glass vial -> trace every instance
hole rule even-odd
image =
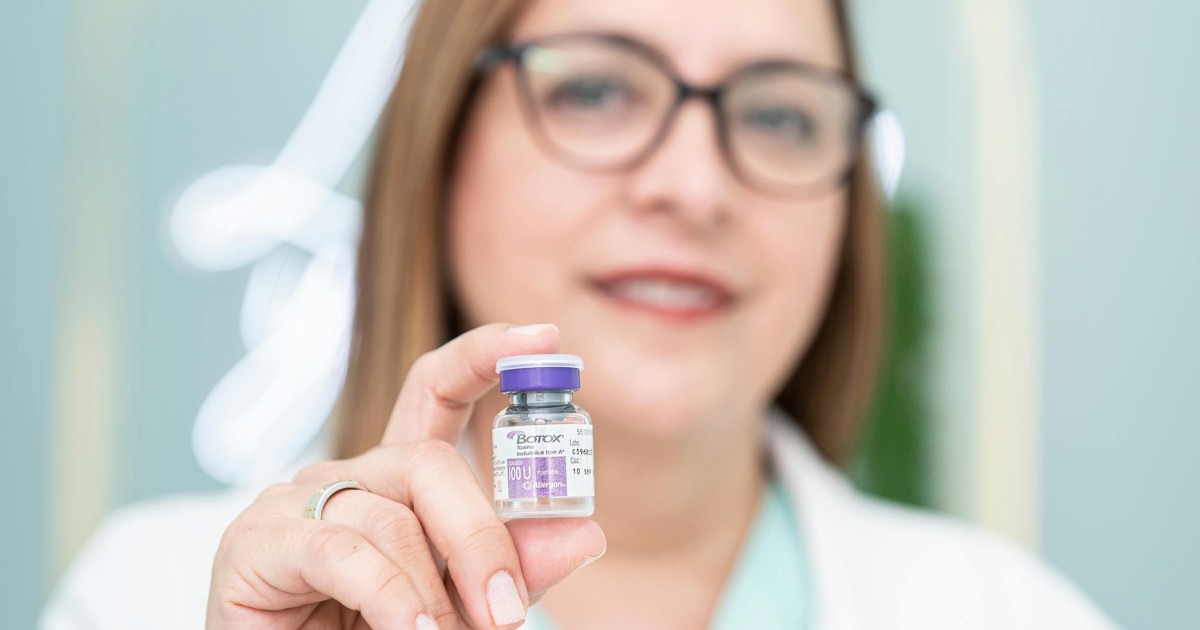
[[[583,368],[582,358],[574,355],[549,354],[505,357],[497,361],[501,392],[509,396],[510,405],[495,416],[492,435],[494,508],[503,519],[588,516],[592,514],[594,497],[593,428],[590,416],[582,409],[573,404],[573,394],[580,388],[580,372]]]

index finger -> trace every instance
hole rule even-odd
[[[514,327],[507,324],[488,324],[466,332],[442,346],[423,355],[414,363],[403,385],[382,440],[382,444],[400,444],[421,439],[438,439],[455,445],[469,419],[474,403],[488,392],[500,380],[495,371],[496,362],[503,357],[522,354],[554,353],[559,347],[558,328],[551,324],[542,324]]]

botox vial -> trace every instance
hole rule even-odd
[[[501,392],[509,396],[510,405],[494,418],[492,438],[493,454],[494,508],[503,519],[588,516],[593,513],[594,487],[593,449],[593,427],[589,414],[573,404],[573,394],[580,389],[580,372],[583,368],[582,358],[574,355],[548,354],[505,357],[497,361]]]

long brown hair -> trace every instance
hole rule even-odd
[[[349,367],[337,419],[337,457],[348,457],[364,452],[379,442],[408,369],[420,355],[439,346],[458,333],[454,301],[444,275],[442,225],[440,218],[450,171],[450,160],[466,105],[474,89],[473,61],[480,50],[501,38],[526,4],[520,0],[434,0],[424,2],[414,21],[400,77],[384,113],[364,204],[365,213],[358,259],[356,311]],[[811,345],[777,397],[777,404],[806,431],[819,451],[831,461],[842,462],[852,447],[872,389],[881,344],[883,279],[882,215],[864,154],[861,150],[849,183],[847,230],[828,308]],[[846,12],[841,0],[834,0],[847,72],[856,76]]]

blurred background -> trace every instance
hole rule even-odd
[[[1200,80],[1195,69],[1200,4],[1080,0],[851,0],[865,77],[905,128],[907,159],[890,216],[894,314],[888,364],[853,476],[867,491],[959,515],[1019,540],[1068,575],[1124,626],[1140,628],[1188,628],[1200,617],[1200,421],[1196,360],[1200,353],[1200,208],[1193,188],[1200,177]],[[0,412],[0,462],[6,487],[0,589],[7,627],[32,627],[41,602],[95,525],[111,508],[168,493],[214,490],[224,486],[196,462],[192,426],[207,396],[247,353],[247,286],[254,284],[254,261],[205,269],[181,254],[170,229],[171,215],[188,185],[229,164],[270,165],[295,133],[368,2],[122,0],[7,3],[0,22]],[[363,158],[351,156],[333,186],[350,201],[362,185]]]

